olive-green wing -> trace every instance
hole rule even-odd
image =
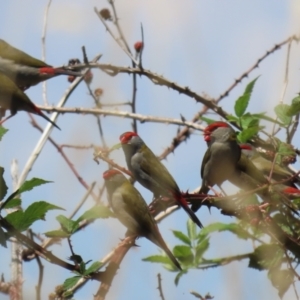
[[[143,172],[147,174],[152,178],[153,184],[167,190],[179,190],[179,188],[177,184],[172,176],[167,169],[159,160],[151,150],[146,146],[143,147],[147,147],[147,151],[145,156],[144,152],[142,147],[141,151],[143,154],[140,166]]]
[[[44,67],[49,67],[49,65],[40,60],[37,59],[14,47],[9,44],[3,40],[0,40],[0,57],[11,60],[18,64],[39,68]]]

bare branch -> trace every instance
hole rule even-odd
[[[41,110],[51,112],[67,113],[80,114],[102,115],[105,116],[114,116],[126,118],[135,119],[141,121],[141,123],[148,122],[171,124],[177,125],[184,126],[202,131],[203,131],[204,127],[198,124],[177,119],[169,118],[156,117],[152,116],[147,116],[139,114],[136,114],[124,111],[119,111],[99,109],[77,108],[70,108],[50,107],[38,106]]]

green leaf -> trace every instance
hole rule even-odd
[[[44,232],[45,236],[52,238],[65,238],[70,237],[70,234],[62,230],[52,230],[54,231],[49,231],[45,233]]]
[[[278,294],[281,299],[292,284],[293,284],[294,280],[294,274],[292,270],[287,270],[289,269],[284,270],[280,270],[276,269],[274,270],[270,270],[268,276],[271,281],[272,285],[278,290]]]
[[[207,123],[207,125],[209,125],[217,121],[214,120],[203,116],[202,116],[198,118],[200,119],[198,120],[201,120]]]
[[[84,275],[88,275],[94,272],[98,271],[103,264],[102,262],[97,261],[95,262],[85,271]]]
[[[0,245],[1,245],[6,248],[7,248],[6,239],[7,241],[5,233],[0,225]]]
[[[197,244],[196,249],[195,258],[197,265],[199,262],[202,258],[204,253],[208,250],[209,246],[209,239],[207,238],[203,240]]]
[[[260,128],[261,127],[250,127],[246,129],[245,129],[238,134],[237,138],[240,143],[244,143],[251,139],[254,136],[259,132]]]
[[[234,108],[236,116],[239,117],[241,117],[245,112],[247,108],[250,98],[251,95],[249,94],[247,94],[240,97],[236,100]]]
[[[81,261],[81,263],[79,265],[79,272],[80,274],[84,274],[86,270],[85,266],[86,268],[86,266],[85,262]]]
[[[291,117],[287,115],[290,108],[290,106],[286,104],[277,104],[279,105],[275,106],[274,110],[277,116],[281,121],[284,125],[285,126],[289,125],[290,124],[292,119]]]
[[[60,215],[56,217],[57,220],[60,224],[63,230],[64,231],[70,234],[74,233],[78,228],[79,226],[79,221],[74,221],[62,215]]]
[[[179,282],[180,279],[183,275],[189,273],[187,272],[189,271],[185,270],[180,272],[176,275],[174,282],[176,286],[180,283]]]
[[[100,218],[106,218],[114,216],[112,212],[111,212],[109,208],[101,204],[95,206],[83,213],[83,215],[78,218],[77,221],[78,223],[84,220],[86,220],[88,221]]]
[[[249,238],[249,234],[239,225],[235,223],[230,223],[228,224],[218,222],[208,225],[202,229],[198,236],[198,238],[202,238],[203,234],[205,236],[213,232],[218,231],[218,232],[227,231],[231,232],[237,235],[237,237],[242,238],[240,239],[245,239]]]
[[[249,102],[252,92],[253,88],[258,77],[257,77],[248,84],[245,90],[243,95],[241,96],[236,100],[234,108],[236,116],[238,117],[242,117],[246,111],[246,110],[248,106]]]
[[[292,101],[292,103],[290,107],[286,112],[286,115],[290,117],[291,117],[298,114],[300,111],[300,96],[295,97]]]
[[[238,124],[239,122],[239,118],[236,117],[232,115],[227,115],[227,121],[232,122],[234,122]]]
[[[20,206],[21,204],[21,199],[16,198],[14,199],[13,199],[8,202],[6,202],[6,203],[3,207],[3,208],[8,209],[13,208],[17,206]]]
[[[257,80],[260,76],[258,76],[247,85],[245,90],[244,95],[247,94],[251,94],[253,90],[255,84]]]
[[[7,133],[8,129],[7,129],[2,126],[0,126],[0,141],[1,141],[3,136]]]
[[[66,290],[70,289],[77,284],[77,282],[83,277],[79,276],[74,276],[76,277],[72,277],[65,280],[63,284],[63,289]]]
[[[170,264],[170,260],[167,256],[159,255],[152,255],[154,256],[150,256],[142,259],[142,261],[145,261],[155,263]]]
[[[33,188],[43,184],[49,183],[52,181],[48,181],[38,178],[32,178],[31,180],[25,181],[19,189],[18,191],[19,193],[23,193],[23,192],[32,190]]]
[[[7,192],[8,188],[5,181],[3,177],[4,172],[4,168],[0,167],[0,200],[2,200],[5,196]]]
[[[249,113],[245,113],[240,119],[239,122],[241,125],[242,129],[247,129],[251,127],[258,127],[259,125],[259,118]]]
[[[191,247],[183,245],[176,245],[173,250],[174,256],[180,260],[182,262],[186,264],[192,264],[194,259],[194,256],[192,252]]]
[[[114,145],[109,149],[109,152],[113,152],[112,151],[120,149],[122,146],[122,144],[120,143],[118,143]]]
[[[197,235],[196,228],[196,226],[194,222],[189,218],[187,222],[187,228],[188,236],[191,241],[195,240]]]
[[[283,250],[277,245],[273,244],[266,244],[264,245],[258,246],[255,250],[249,257],[250,258],[249,265],[250,268],[261,270],[273,268],[280,266],[283,260],[284,254]]]
[[[30,205],[24,212],[20,210],[9,214],[4,218],[18,230],[21,231],[27,230],[32,224],[33,223],[38,220],[44,220],[45,215],[49,210],[58,209],[63,209],[59,207],[51,204],[44,201],[39,201],[41,202],[35,202]]]
[[[260,113],[256,114],[252,114],[253,117],[257,117],[259,119],[265,120],[279,125],[282,126],[284,126],[284,124],[275,119],[272,118],[267,116],[265,113]]]
[[[176,237],[184,243],[190,246],[191,246],[191,241],[185,234],[180,231],[172,230],[174,231],[172,231],[175,237]]]

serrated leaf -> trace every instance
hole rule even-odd
[[[109,149],[109,152],[113,152],[112,151],[120,149],[122,146],[122,145],[123,144],[119,143],[114,145]]]
[[[232,122],[239,123],[239,118],[236,117],[232,115],[227,115],[226,119],[227,117],[227,121]]]
[[[3,230],[1,226],[0,227],[0,245],[1,245],[6,248],[7,248],[6,240],[6,236],[4,231]]]
[[[85,262],[81,261],[81,263],[79,265],[79,272],[80,274],[84,274],[86,270],[85,266],[86,268],[86,266]]]
[[[109,208],[101,204],[95,206],[83,213],[83,215],[78,218],[77,221],[78,222],[82,222],[80,221],[86,220],[88,221],[100,218],[106,218],[115,216],[112,213]]]
[[[251,96],[250,94],[246,94],[246,95],[241,96],[236,100],[234,108],[236,116],[238,117],[242,117],[242,116],[245,112],[249,103],[250,97]]]
[[[196,263],[198,264],[200,260],[201,260],[204,253],[206,252],[209,247],[209,239],[207,238],[203,240],[198,243],[196,247],[195,256]]]
[[[4,168],[0,167],[0,200],[2,200],[5,196],[7,193],[8,188],[5,181],[3,176],[4,172]]]
[[[260,128],[261,127],[250,127],[246,129],[245,129],[238,134],[237,138],[240,143],[244,143],[251,139],[254,136],[259,132]]]
[[[285,126],[289,125],[292,119],[291,117],[287,115],[288,112],[290,108],[290,106],[286,104],[277,104],[279,105],[275,106],[274,110],[277,116],[281,121],[284,125]]]
[[[266,245],[261,245],[257,247],[253,253],[249,255],[250,260],[249,261],[249,267],[252,268],[260,270],[268,269],[277,267],[281,265],[283,259],[284,253],[282,249],[277,245],[273,244],[264,244]]]
[[[191,246],[191,241],[188,236],[187,236],[183,233],[180,231],[173,230],[172,233],[173,231],[174,236],[180,240],[184,243],[190,246]]]
[[[11,213],[4,218],[18,230],[21,231],[27,230],[35,221],[40,220],[44,220],[45,215],[49,210],[58,209],[63,209],[59,207],[51,204],[44,201],[39,201],[41,202],[35,202],[30,205],[25,211],[21,211],[21,210]]]
[[[38,178],[33,178],[29,180],[24,182],[21,187],[20,187],[18,191],[19,193],[23,193],[23,192],[32,190],[35,187],[39,186],[43,184],[49,183],[52,181],[48,181]]]
[[[142,261],[145,261],[155,263],[170,264],[170,260],[167,256],[159,255],[152,255],[154,256],[150,256],[142,259]]]
[[[70,234],[62,230],[52,230],[54,231],[49,231],[44,233],[45,236],[52,238],[65,238],[70,237]]]
[[[78,229],[79,225],[79,221],[74,221],[62,215],[60,215],[56,217],[56,219],[60,224],[63,230],[68,233],[71,234],[75,232]]]
[[[180,272],[176,275],[176,276],[174,280],[175,285],[177,286],[179,283],[180,278],[185,274],[189,273],[185,270]]]
[[[95,262],[87,269],[86,270],[84,274],[84,275],[88,275],[94,272],[98,271],[98,269],[104,264],[101,262],[97,261]]]
[[[202,116],[198,118],[200,119],[198,120],[201,120],[207,123],[207,125],[209,125],[217,121],[214,120],[203,116]]]
[[[252,114],[253,117],[257,117],[259,119],[265,120],[279,125],[282,126],[284,126],[284,124],[280,122],[279,121],[267,116],[265,113],[260,113],[256,114]]]
[[[1,141],[3,136],[8,132],[8,129],[7,129],[2,126],[0,126],[0,141]]]
[[[63,284],[63,288],[64,290],[68,290],[70,289],[77,284],[77,282],[83,277],[79,276],[74,276],[76,277],[72,277],[65,280]]]
[[[196,238],[197,234],[196,230],[196,226],[194,222],[189,218],[187,222],[187,230],[189,239],[192,241]]]
[[[298,114],[300,111],[300,96],[295,97],[292,101],[292,104],[291,104],[289,109],[286,111],[286,115],[290,117],[291,117]]]
[[[278,294],[281,299],[292,284],[293,284],[294,280],[294,274],[292,270],[287,270],[289,269],[284,270],[280,270],[276,269],[274,270],[270,270],[268,276],[271,281],[272,285],[278,290]]]
[[[257,77],[249,83],[246,87],[243,95],[241,96],[236,100],[234,108],[236,116],[238,117],[242,117],[246,111],[246,110],[248,106],[249,102],[255,83],[258,78],[259,77]]]
[[[20,199],[14,198],[16,199],[13,199],[8,202],[6,202],[6,203],[3,207],[3,208],[8,209],[13,208],[17,206],[20,206],[21,204],[21,199]]]
[[[258,76],[250,82],[246,87],[244,94],[251,94],[253,90],[254,86],[256,82],[260,76]]]
[[[259,119],[251,114],[250,113],[246,113],[240,118],[239,122],[241,125],[242,129],[244,129],[244,130],[250,127],[258,127],[259,125]]]
[[[174,256],[179,260],[184,263],[187,264],[192,264],[194,260],[194,256],[192,252],[191,247],[183,245],[176,245],[173,249]]]
[[[238,237],[242,239],[246,239],[249,238],[249,234],[242,228],[238,224],[234,223],[225,224],[225,223],[216,222],[216,223],[211,224],[204,227],[199,234],[198,237],[200,239],[207,236],[207,235],[216,231],[220,232],[225,231],[229,231],[233,233]]]

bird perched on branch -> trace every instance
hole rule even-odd
[[[0,38],[0,72],[4,74],[12,80],[17,86],[23,90],[28,88],[41,82],[59,75],[64,75],[81,76],[80,72],[73,71],[70,67],[55,68],[49,65],[42,61],[35,58],[16,48],[12,46]]]
[[[241,155],[241,150],[236,140],[236,133],[226,122],[216,122],[207,126],[204,131],[204,138],[207,143],[208,148],[203,158],[201,168],[202,185],[198,193],[207,194],[210,188],[216,185],[220,186],[225,181],[229,179],[236,171],[236,167]],[[192,205],[192,210],[195,212],[200,208],[201,204],[196,203]]]
[[[19,111],[24,111],[38,115],[44,118],[54,126],[59,129],[61,129],[53,122],[37,107],[35,105],[23,91],[17,87],[17,86],[14,82],[4,75],[0,73],[0,120],[5,114],[6,109],[11,111],[11,115],[4,119],[0,121],[0,126],[8,119],[12,117]]]
[[[241,150],[242,148],[242,153],[246,155],[253,163],[256,167],[258,169],[266,176],[270,176],[271,171],[272,169],[272,179],[277,180],[275,181],[280,181],[287,180],[283,183],[285,184],[292,187],[296,188],[294,182],[299,183],[300,183],[300,181],[299,177],[295,175],[292,171],[287,168],[282,167],[279,165],[270,161],[262,156],[255,148],[255,147],[250,144],[240,144]]]
[[[103,172],[103,176],[107,190],[109,203],[112,209],[121,223],[129,229],[129,234],[145,237],[165,251],[165,252],[176,267],[181,271],[181,266],[170,250],[169,250],[160,233],[157,225],[149,210],[145,201],[139,192],[126,178],[120,171],[113,169]]]
[[[166,168],[138,135],[133,132],[125,132],[120,137],[122,148],[124,152],[128,168],[132,173],[135,179],[142,185],[153,193],[155,198],[162,196],[172,199],[189,214],[190,217],[201,229],[203,226],[200,221],[188,205],[187,201],[182,195],[177,184],[172,176]]]

